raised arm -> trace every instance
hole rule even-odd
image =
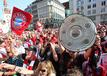
[[[55,50],[55,45],[50,42],[52,54],[53,54],[53,57],[55,61],[58,61],[58,56]]]

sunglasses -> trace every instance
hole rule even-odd
[[[46,70],[44,69],[39,70],[42,72],[46,72]]]

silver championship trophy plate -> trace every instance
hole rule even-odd
[[[83,51],[90,47],[94,44],[96,37],[96,33],[97,33],[95,24],[94,24],[92,20],[84,16],[76,14],[72,15],[66,18],[62,24],[59,30],[59,40],[60,42],[64,47],[70,51],[78,52],[79,51]]]

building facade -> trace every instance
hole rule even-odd
[[[71,15],[72,13],[72,12],[69,7],[69,0],[68,2],[64,2],[63,4],[65,8],[65,17],[67,17]]]
[[[107,24],[107,0],[78,0],[75,2],[77,5],[75,9],[78,9],[76,10],[80,12],[79,13],[84,15],[92,19],[94,23],[95,22],[97,24],[101,23],[102,24]],[[69,4],[75,4],[71,2],[76,1],[74,0],[70,0],[71,3]],[[74,13],[75,13],[75,12],[73,9]],[[72,8],[71,9],[72,11]]]
[[[69,0],[69,5],[70,9],[72,12],[72,14],[77,13],[78,13],[78,10],[79,6],[78,8],[79,4],[79,2],[78,4],[79,0]]]
[[[25,11],[31,13],[32,15],[32,6],[30,3],[29,7],[28,5],[26,9],[25,7]]]
[[[30,3],[29,7],[28,5],[26,9],[25,7],[25,11],[31,13],[32,15],[32,7]],[[28,30],[32,30],[34,28],[33,24],[33,20],[32,20],[28,28],[26,29]]]
[[[65,9],[63,5],[57,0],[37,0],[32,3],[32,7],[33,21],[34,25],[36,22],[37,20],[38,22],[38,20],[42,22],[45,26],[46,27],[54,27],[52,28],[57,27],[59,27],[64,19],[65,19]]]

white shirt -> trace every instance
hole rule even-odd
[[[0,58],[4,58],[3,57],[2,53],[3,54],[7,56],[7,52],[5,48],[1,47],[0,48]]]
[[[25,48],[22,46],[18,47],[15,47],[15,51],[19,54],[18,55],[26,53],[25,52]]]

